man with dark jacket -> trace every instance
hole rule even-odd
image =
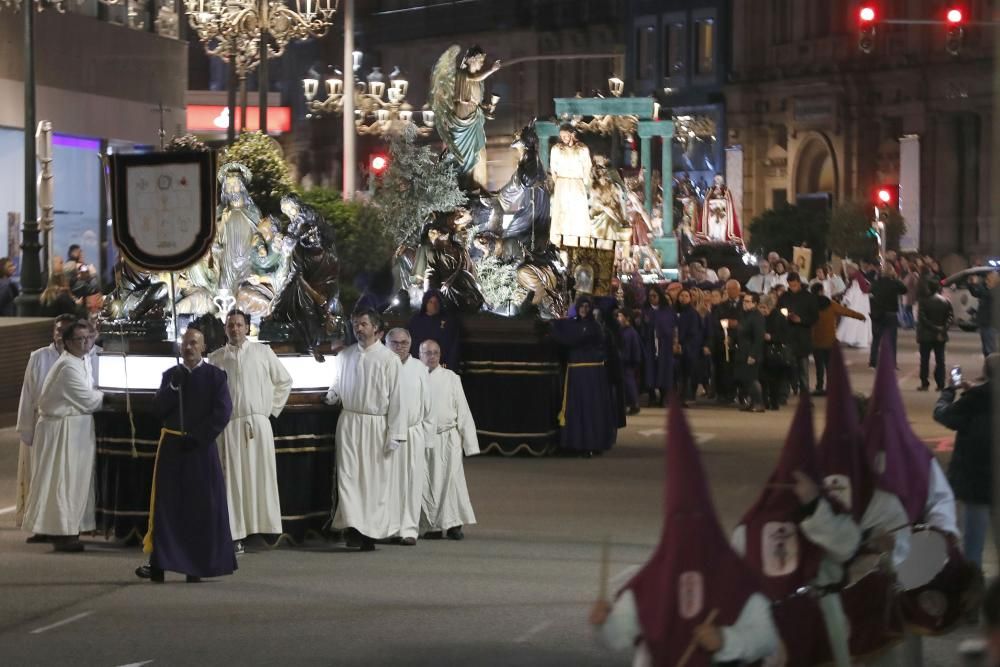
[[[907,293],[907,286],[899,280],[895,270],[891,265],[887,264],[882,271],[880,276],[872,282],[870,296],[873,339],[870,351],[869,366],[874,369],[877,365],[882,335],[890,336],[894,360],[896,355],[897,346],[899,298]]]
[[[994,353],[987,357],[984,366],[986,382],[973,386],[963,383],[958,386],[949,386],[941,393],[934,411],[934,420],[956,432],[954,451],[948,471],[948,479],[957,500],[961,503],[959,527],[964,540],[963,549],[965,557],[981,567],[983,551],[990,520],[992,493],[992,383],[1000,369],[1000,354]],[[961,387],[967,390],[955,401],[956,393]]]
[[[725,297],[719,305],[712,309],[715,317],[711,318],[711,336],[713,343],[713,360],[715,368],[715,388],[718,404],[731,404],[736,397],[735,360],[735,349],[739,323],[743,316],[741,287],[738,281],[730,279],[725,286]]]
[[[788,342],[796,357],[796,376],[792,386],[797,385],[799,392],[809,393],[809,378],[808,363],[812,350],[812,328],[819,316],[818,305],[815,296],[803,288],[799,273],[788,273],[788,291],[778,300],[778,308],[787,318],[789,323]]]
[[[920,383],[919,391],[927,391],[929,387],[929,360],[932,350],[935,357],[935,379],[937,391],[943,391],[945,379],[945,346],[949,338],[948,329],[954,318],[951,302],[940,294],[941,286],[938,281],[928,281],[926,288],[928,294],[920,300],[916,336],[920,353]]]
[[[979,328],[984,356],[988,356],[998,351],[998,341],[997,332],[993,320],[993,306],[1000,293],[1000,273],[993,271],[986,274],[985,283],[980,282],[979,276],[971,276],[969,280],[969,293],[979,300],[976,317],[976,323]]]

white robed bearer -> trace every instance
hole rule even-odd
[[[334,376],[325,400],[329,404],[342,404],[336,435],[337,505],[333,520],[333,528],[344,530],[348,546],[359,547],[364,551],[373,551],[375,540],[391,538],[400,532],[402,510],[393,486],[394,457],[407,438],[407,421],[402,399],[400,378],[402,367],[399,358],[380,342],[381,316],[373,310],[361,310],[352,315],[352,326],[358,342],[340,352],[333,362]]]
[[[464,537],[462,526],[477,523],[469,496],[463,465],[463,455],[472,456],[480,453],[476,427],[458,375],[440,365],[440,347],[435,340],[426,340],[420,347],[421,361],[428,367],[430,394],[432,398],[427,437],[427,482],[425,487],[423,505],[425,539],[440,539],[444,533],[449,539],[460,540]]]
[[[22,528],[32,533],[50,536],[57,551],[82,551],[84,547],[79,540],[79,533],[95,530],[94,503],[94,471],[96,444],[93,414],[103,404],[103,393],[93,387],[93,379],[85,360],[95,342],[88,322],[80,321],[66,327],[63,333],[64,351],[52,367],[44,381],[37,405],[38,417],[33,436],[33,447],[37,448],[33,457],[35,465]]]
[[[394,328],[386,335],[387,345],[403,362],[400,377],[402,399],[407,421],[407,441],[395,457],[396,491],[400,494],[399,501],[402,511],[399,537],[405,546],[414,546],[417,541],[426,476],[425,441],[431,407],[427,368],[421,361],[410,355],[411,336],[405,328]]]
[[[57,317],[53,324],[53,339],[51,345],[32,351],[25,369],[19,403],[16,427],[20,441],[17,472],[17,485],[15,519],[15,527],[22,528],[25,508],[30,490],[31,475],[34,468],[33,457],[38,450],[32,447],[34,431],[38,416],[38,403],[44,381],[49,371],[64,351],[62,335],[64,328],[77,320],[73,315],[64,314]],[[29,543],[46,541],[45,535],[33,535],[25,540]]]
[[[208,358],[211,364],[226,371],[233,405],[232,416],[222,435],[220,451],[227,494],[231,532],[238,553],[243,551],[242,540],[249,535],[259,534],[274,535],[282,533],[274,438],[269,417],[277,417],[283,409],[291,391],[292,379],[273,351],[266,345],[245,339],[249,330],[249,315],[234,309],[228,313],[226,320],[227,345],[211,353]]]

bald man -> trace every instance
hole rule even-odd
[[[432,401],[427,432],[427,480],[423,500],[425,539],[440,539],[446,535],[448,539],[459,540],[464,539],[463,526],[477,523],[470,499],[464,472],[463,455],[472,456],[480,453],[476,427],[458,375],[440,365],[441,355],[440,346],[433,340],[427,340],[420,345],[420,358],[429,371],[429,388]]]
[[[401,508],[400,543],[406,546],[415,546],[417,541],[426,473],[425,440],[431,406],[427,367],[410,354],[412,340],[409,332],[403,328],[394,328],[386,335],[386,343],[390,350],[400,358],[402,366],[399,377],[402,406],[406,414],[407,440],[393,458],[395,479],[392,486],[400,496],[396,505]]]

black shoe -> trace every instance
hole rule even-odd
[[[812,392],[812,396],[820,397],[825,396],[826,396],[826,390],[821,388],[818,388]]]
[[[41,543],[45,543],[49,541],[49,536],[42,534],[33,534],[24,541],[29,544]]]
[[[362,546],[362,537],[359,531],[353,528],[348,528],[344,531],[344,535],[346,546],[350,548],[358,548]]]
[[[631,416],[634,415],[638,414],[640,412],[640,408],[637,406],[632,406],[627,409],[627,415]]]
[[[414,537],[405,537],[407,538],[402,538],[399,542],[400,545],[405,546],[417,546],[417,539]]]
[[[929,391],[929,384],[921,384],[917,389],[917,391],[921,392],[925,392]]]
[[[371,538],[362,535],[361,538],[360,552],[371,552],[375,551],[375,540]]]
[[[202,581],[201,577],[191,575],[187,575],[186,578],[186,583],[201,583]]]
[[[151,568],[149,564],[143,564],[135,569],[134,572],[137,577],[141,579],[151,579]]]
[[[447,539],[458,541],[464,539],[464,534],[461,526],[457,526],[447,530]]]
[[[76,553],[83,552],[85,549],[84,545],[77,537],[72,539],[60,539],[54,542],[54,551],[66,553]]]
[[[431,540],[439,540],[443,539],[443,532],[439,530],[440,531],[432,531],[426,532],[423,536],[424,539]]]
[[[939,393],[943,391],[944,389],[944,387],[939,385],[936,387],[936,391]]]

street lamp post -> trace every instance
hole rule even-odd
[[[346,95],[343,104],[343,150],[342,165],[343,177],[342,196],[345,201],[352,201],[356,189],[356,140],[353,123],[354,117],[354,102],[353,95]],[[360,61],[355,66],[354,41],[354,16],[355,0],[345,0],[344,17],[344,43],[343,64],[344,90],[353,91],[355,86],[354,76],[355,68],[360,69]]]
[[[289,42],[324,36],[328,30],[338,6],[338,0],[295,0],[295,8],[288,7],[283,0],[184,0],[189,23],[203,43],[207,53],[232,63],[240,81],[243,112],[241,131],[246,129],[246,75],[258,66],[260,131],[267,133],[268,58],[276,58],[282,55]]]

